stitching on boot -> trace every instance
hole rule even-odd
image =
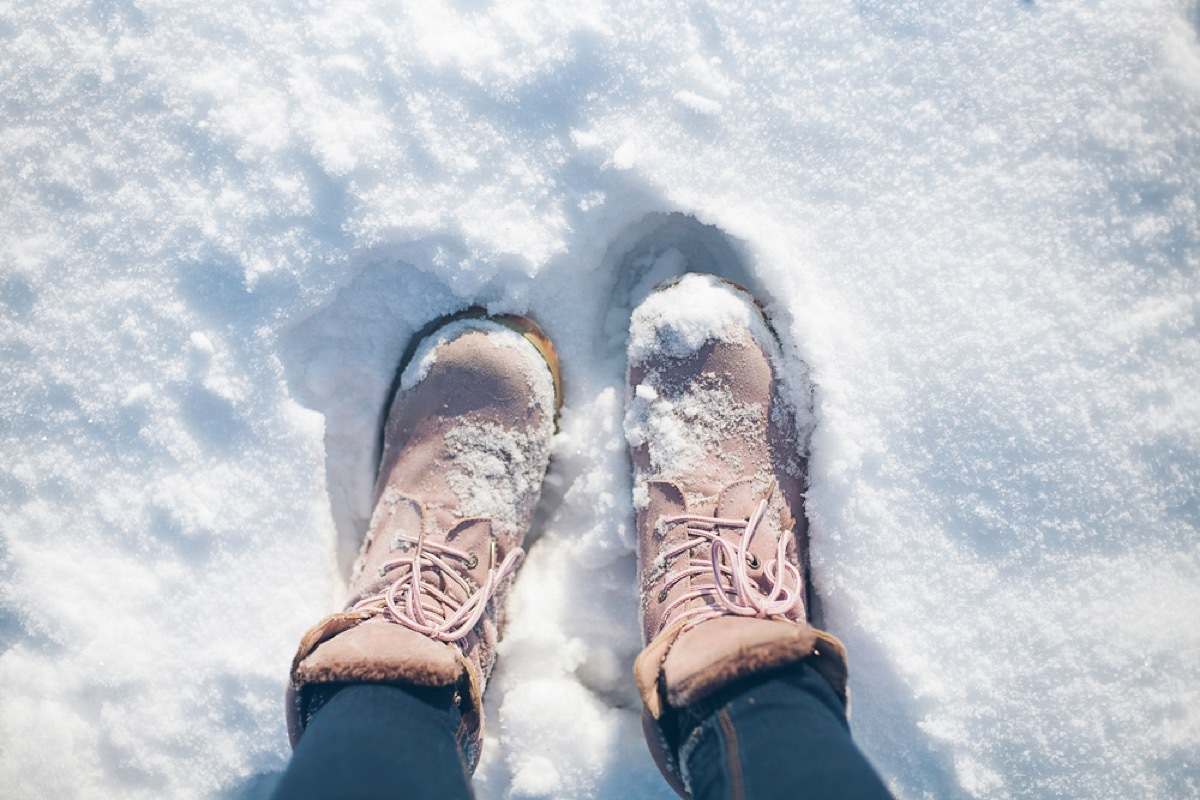
[[[744,776],[740,760],[739,745],[736,729],[728,712],[728,707],[722,707],[718,713],[718,722],[722,732],[725,746],[726,768],[729,779],[732,800],[742,800],[746,797],[744,782]]]

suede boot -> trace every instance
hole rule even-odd
[[[846,701],[846,661],[841,642],[808,624],[806,611],[804,486],[805,464],[797,416],[781,383],[780,347],[756,301],[744,289],[712,276],[690,274],[661,285],[633,312],[628,353],[626,432],[634,468],[634,501],[639,547],[640,607],[645,647],[635,664],[648,742],[660,769],[681,796],[687,796],[676,753],[674,717],[736,681],[807,660]]]
[[[322,620],[305,634],[293,662],[289,695],[289,733],[294,746],[301,736],[308,717],[309,686],[326,684],[381,683],[440,688],[452,693],[463,715],[458,737],[470,769],[477,763],[483,728],[482,696],[493,665],[507,588],[524,555],[523,546],[547,467],[561,391],[557,358],[549,341],[531,320],[513,316],[489,317],[473,310],[449,319],[420,341],[401,371],[385,425],[373,515],[352,576],[346,609]]]

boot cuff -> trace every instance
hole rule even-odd
[[[635,675],[644,706],[643,720],[648,745],[656,763],[671,785],[682,797],[686,797],[676,757],[662,728],[662,719],[668,708],[680,709],[697,704],[737,681],[804,661],[810,665],[827,680],[843,704],[848,704],[846,649],[835,637],[810,625],[787,620],[723,617],[702,624],[685,632],[682,623],[661,633],[644,649],[635,662]]]
[[[380,620],[369,613],[346,612],[329,615],[306,632],[293,661],[287,696],[287,720],[290,743],[295,748],[308,721],[305,686],[344,683],[378,683],[428,687],[465,687],[467,696],[462,705],[463,726],[459,733],[470,768],[477,762],[482,736],[482,695],[483,677],[471,661],[455,646],[432,640],[405,627]]]

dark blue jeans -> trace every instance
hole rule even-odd
[[[804,665],[729,688],[681,726],[679,741],[694,800],[785,798],[859,798],[873,800],[891,797],[882,782],[851,739],[844,711],[830,685],[809,667]],[[408,800],[471,798],[472,794],[463,756],[454,737],[460,718],[449,694],[382,685],[356,684],[325,694],[276,789],[274,800],[397,798]]]
[[[690,720],[684,721],[679,755],[694,800],[838,799],[845,800],[884,800],[892,796],[851,738],[844,707],[828,682],[809,666],[804,664],[734,685],[707,702]]]
[[[307,726],[273,795],[273,800],[381,800],[388,798],[410,800],[468,798],[473,796],[466,764],[455,735],[461,718],[450,692],[375,684],[353,684],[319,689],[320,695],[309,699],[310,715]]]

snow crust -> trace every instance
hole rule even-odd
[[[514,431],[498,425],[463,425],[448,433],[447,440],[451,447],[457,448],[448,480],[451,490],[462,499],[460,508],[464,516],[490,516],[498,520],[512,517],[516,508],[532,509],[530,498],[536,497],[549,456],[543,443],[549,430]]]
[[[769,411],[763,404],[738,401],[720,376],[707,374],[681,380],[671,374],[670,363],[695,353],[710,342],[762,347],[776,376],[785,375],[777,340],[749,294],[709,274],[690,274],[652,290],[633,308],[628,327],[627,359],[630,367],[642,364],[646,371],[638,384],[627,389],[624,434],[631,449],[646,445],[649,458],[648,470],[635,484],[633,493],[634,509],[641,509],[650,501],[642,481],[650,479],[678,480],[706,461],[720,464],[724,481],[746,475],[748,466],[737,449],[724,447],[725,442],[757,437],[769,412],[780,430],[794,429],[794,401],[809,402],[812,386],[793,379],[789,388],[800,390],[793,396],[779,396]],[[801,478],[799,453],[784,466],[791,474]],[[769,478],[765,473],[754,476],[765,486]],[[806,440],[809,431],[799,431],[798,441]],[[807,370],[799,370],[799,377],[807,379]],[[684,483],[695,483],[695,474]]]
[[[0,686],[0,787],[17,798],[265,797],[288,759],[282,701],[287,668],[302,631],[339,604],[368,516],[381,406],[409,337],[431,319],[472,304],[534,316],[561,354],[567,396],[532,547],[510,595],[509,625],[488,697],[489,733],[476,783],[480,797],[670,797],[645,752],[630,669],[638,648],[629,468],[621,428],[627,299],[686,268],[723,269],[767,301],[789,371],[814,383],[808,517],[821,620],[850,650],[856,738],[899,797],[1193,797],[1200,793],[1200,370],[1200,12],[1193,1],[848,0],[809,5],[591,0],[568,4],[434,0],[199,4],[48,2],[0,5]]]
[[[423,337],[401,376],[400,389],[407,390],[425,378],[437,359],[436,350],[441,345],[453,340],[469,331],[481,331],[489,333],[489,343],[496,348],[525,349],[541,362],[541,357],[522,335],[499,324],[477,319],[464,319],[447,323],[430,335]],[[541,368],[536,374],[530,374],[530,383],[537,397],[551,407],[553,400],[553,388],[549,371]]]
[[[631,317],[627,354],[631,364],[643,363],[649,354],[657,354],[669,358],[682,358],[697,351],[707,342],[737,342],[748,331],[757,341],[770,341],[772,337],[753,306],[741,300],[740,293],[733,292],[710,274],[686,275],[670,289],[651,292],[637,307]]]
[[[743,431],[748,434],[759,429],[767,411],[761,404],[738,402],[727,389],[713,387],[699,387],[675,399],[659,398],[647,401],[645,388],[658,395],[647,382],[638,386],[629,402],[625,419],[626,438],[632,448],[649,443],[650,468],[647,478],[669,478],[687,473],[692,467],[710,455],[721,456],[718,443]],[[743,476],[745,466],[739,463],[728,463],[728,467],[733,476]]]

